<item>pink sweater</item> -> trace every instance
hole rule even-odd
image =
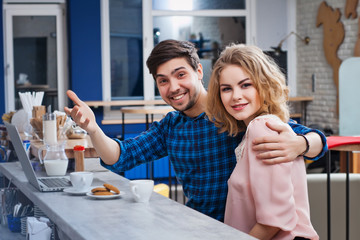
[[[225,214],[225,223],[244,232],[249,233],[256,223],[277,227],[281,229],[273,239],[282,239],[290,240],[297,236],[317,240],[319,238],[310,221],[307,185],[305,165],[302,157],[291,162],[271,165],[266,165],[260,160],[256,159],[255,153],[252,149],[252,140],[258,137],[265,136],[278,135],[278,133],[268,128],[264,123],[268,121],[277,122],[282,122],[279,118],[273,115],[264,115],[256,118],[250,122],[243,140],[235,151],[237,159],[237,164],[228,182],[228,193]]]

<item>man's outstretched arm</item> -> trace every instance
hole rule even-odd
[[[297,123],[293,130],[288,124],[273,124],[267,123],[267,126],[271,129],[278,132],[279,136],[267,136],[254,139],[253,144],[253,149],[258,152],[257,157],[262,160],[267,164],[271,164],[287,162],[295,160],[300,155],[304,155],[304,157],[315,160],[321,156],[326,150],[326,137],[319,131],[315,131],[313,130],[298,124]],[[309,143],[307,143],[304,137],[296,134],[304,134]]]
[[[119,158],[120,154],[120,148],[118,143],[104,134],[104,133],[96,122],[95,116],[92,110],[81,100],[78,97],[73,91],[69,90],[67,92],[68,97],[73,101],[74,105],[72,109],[65,107],[64,109],[67,114],[70,115],[75,123],[82,128],[87,131],[91,139],[93,145],[96,151],[100,157],[106,164],[111,165],[117,162]]]

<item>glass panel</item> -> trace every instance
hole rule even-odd
[[[57,94],[57,56],[56,33],[56,16],[13,16],[13,34],[14,56],[14,67],[15,91],[15,108],[17,109],[21,108],[18,92],[35,91],[44,91],[45,93],[42,105],[52,105],[52,109],[58,109]]]
[[[142,27],[142,4],[141,0],[134,0],[130,1],[126,0],[110,0],[109,4],[110,14],[110,43],[111,65],[111,95],[113,100],[122,99],[129,97],[143,97],[143,66]]]
[[[175,10],[173,11],[180,10],[195,10],[216,9],[216,10],[223,9],[245,9],[245,0],[220,0],[222,1],[216,0],[153,0],[153,9],[156,10]]]
[[[263,52],[273,58],[276,63],[277,63],[280,68],[281,71],[287,76],[288,69],[287,64],[287,51],[283,51],[280,55],[275,53],[274,51],[265,51]],[[288,84],[288,79],[286,79],[286,84]]]
[[[168,39],[187,40],[192,41],[197,47],[199,56],[204,69],[204,85],[207,87],[213,63],[217,60],[219,52],[227,45],[234,42],[239,43],[245,43],[246,39],[245,30],[245,17],[202,17],[180,16],[163,16],[159,17],[154,17],[154,45],[161,41]]]

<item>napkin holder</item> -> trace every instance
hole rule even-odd
[[[27,220],[27,234],[26,239],[31,240],[46,240],[50,239],[52,231],[52,229],[48,226],[49,220],[49,219],[42,217],[38,219],[34,217],[28,217]]]

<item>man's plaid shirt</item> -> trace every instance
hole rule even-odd
[[[241,141],[243,133],[236,137],[230,137],[225,133],[218,134],[218,130],[213,123],[208,120],[204,112],[197,117],[191,118],[178,111],[168,113],[166,117],[159,122],[154,122],[150,128],[145,132],[134,138],[121,141],[117,140],[121,149],[121,155],[117,163],[111,166],[107,165],[102,161],[103,166],[115,172],[122,172],[130,169],[138,165],[156,160],[166,156],[170,159],[176,173],[177,178],[182,184],[184,193],[188,199],[186,205],[192,208],[218,220],[223,221],[227,194],[227,182],[236,164],[236,160],[234,152],[235,149]],[[326,140],[325,136],[319,131],[310,129],[292,122],[290,125],[296,133],[306,134],[311,131],[316,131],[321,135],[324,145],[322,153],[317,157],[311,160],[316,160],[324,154],[327,149]]]

